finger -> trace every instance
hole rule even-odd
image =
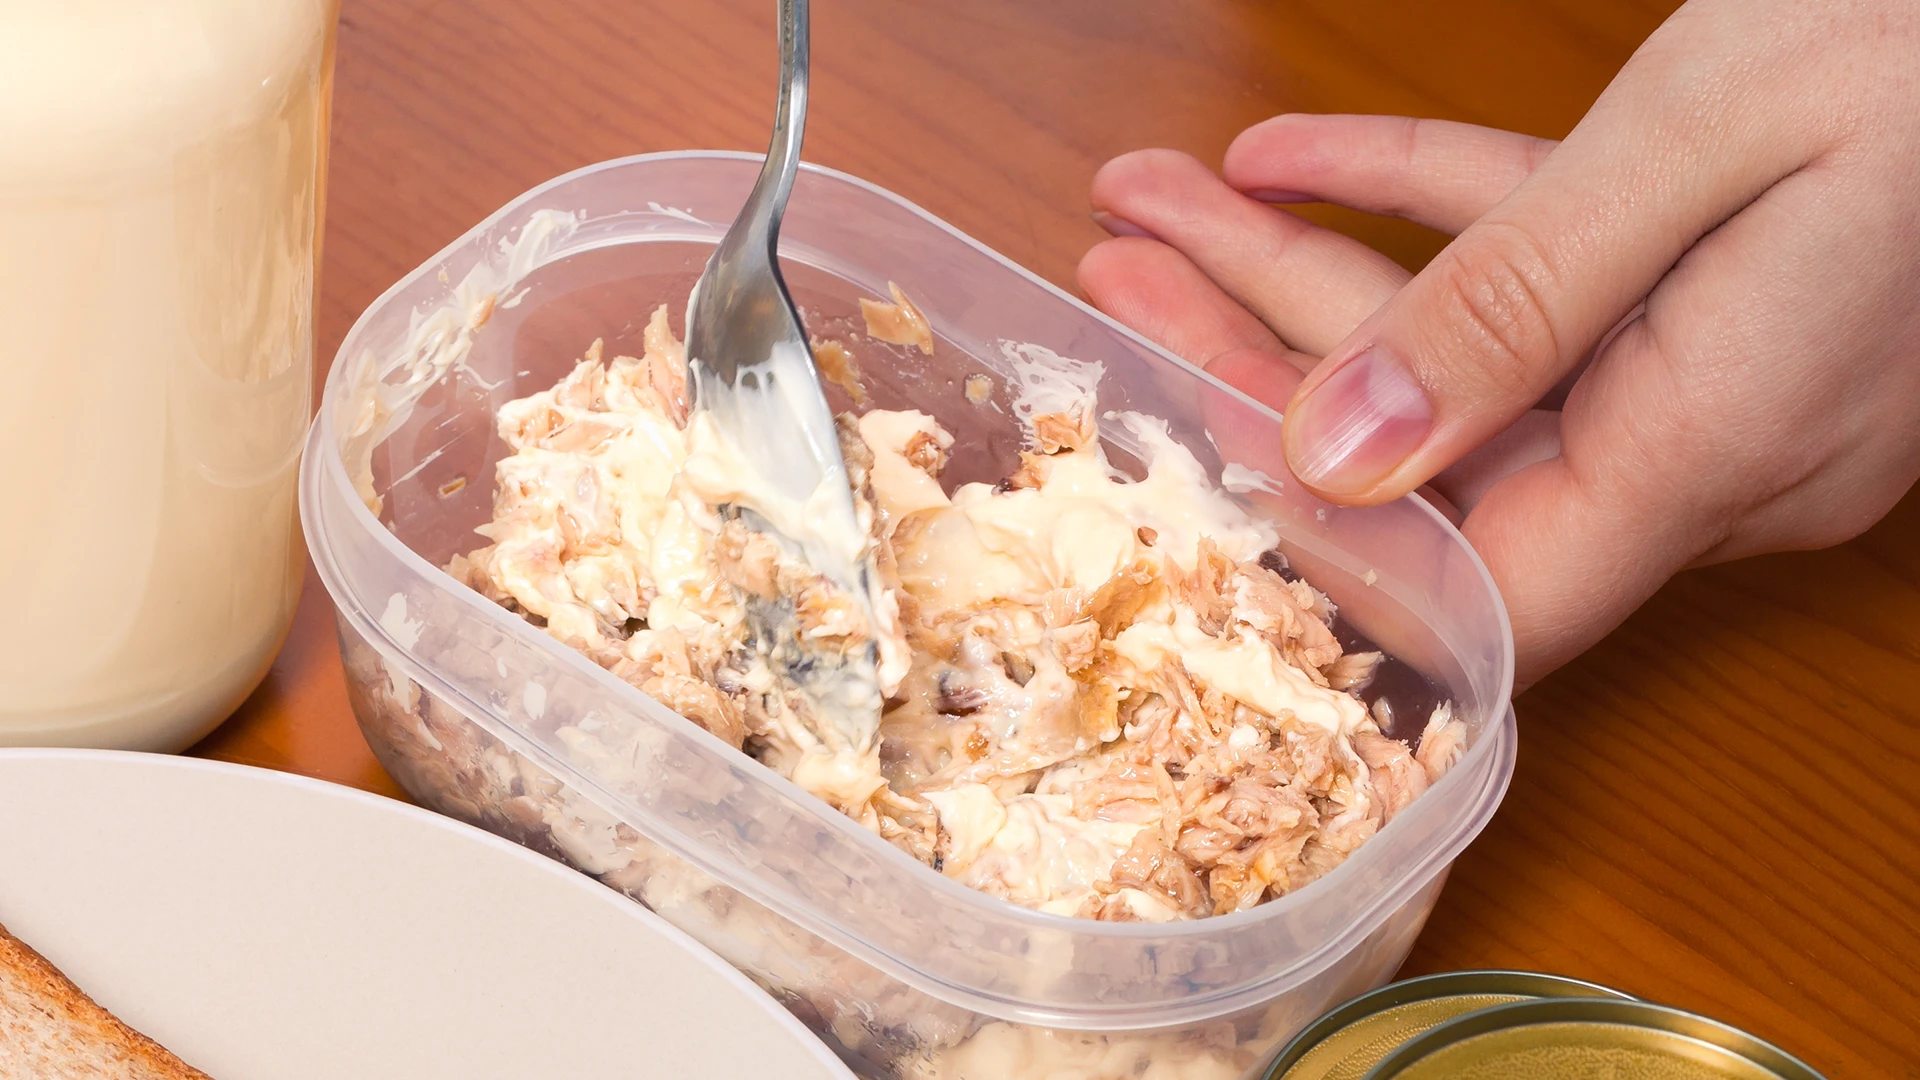
[[[1512,425],[1435,477],[1428,487],[1441,493],[1462,513],[1471,512],[1495,484],[1531,465],[1557,457],[1561,451],[1561,415],[1557,410],[1533,409]]]
[[[1395,216],[1450,233],[1459,233],[1503,199],[1542,162],[1559,142],[1470,124],[1392,116],[1289,114],[1260,123],[1242,133],[1228,149],[1221,175],[1229,185],[1266,202],[1323,201],[1373,213]],[[1541,406],[1557,409],[1590,356],[1574,366],[1542,399]],[[1473,469],[1478,484],[1491,474],[1484,464]],[[1515,462],[1514,469],[1535,459]]]
[[[1782,121],[1764,124],[1747,97],[1721,99],[1713,123],[1699,123],[1695,108],[1673,107],[1674,83],[1693,77],[1677,62],[1673,71],[1628,70],[1575,131],[1513,194],[1464,232],[1310,375],[1287,412],[1286,451],[1296,476],[1326,498],[1354,504],[1386,501],[1412,490],[1519,417],[1546,393],[1668,271],[1691,244],[1811,158],[1821,133]]]
[[[1649,467],[1663,426],[1645,412],[1602,402],[1597,413],[1590,383],[1578,389],[1568,404],[1577,416],[1558,415],[1559,452],[1499,476],[1496,469],[1474,475],[1476,456],[1462,459],[1460,483],[1473,503],[1461,530],[1487,565],[1507,605],[1516,647],[1516,681],[1529,684],[1586,649],[1621,622],[1689,559],[1698,546],[1696,515],[1673,497],[1681,490],[1665,466]],[[1658,370],[1662,363],[1659,347],[1642,322],[1628,327],[1595,357],[1594,371]],[[1532,449],[1547,449],[1539,431],[1514,436],[1521,445],[1516,464]],[[1594,439],[1592,426],[1599,415],[1613,426],[1609,439]],[[1480,452],[1500,453],[1498,438]]]
[[[1630,348],[1605,352],[1567,402],[1568,452],[1593,473],[1610,466],[1630,493],[1668,503],[1674,520],[1694,523],[1682,552],[1693,565],[1783,549],[1823,547],[1849,539],[1874,523],[1908,490],[1920,468],[1920,388],[1920,310],[1912,302],[1912,274],[1886,269],[1912,266],[1913,235],[1900,229],[1897,209],[1880,199],[1884,179],[1858,176],[1829,157],[1789,177],[1692,249],[1649,300],[1644,318],[1621,331]],[[1622,424],[1635,439],[1629,457],[1619,434]]]
[[[1118,237],[1095,246],[1082,258],[1077,271],[1078,284],[1096,307],[1158,344],[1271,407],[1282,408],[1316,358],[1289,350],[1264,323],[1227,295],[1181,253],[1155,240]]]
[[[1557,145],[1555,141],[1458,122],[1385,116],[1289,114],[1248,128],[1229,145],[1221,175],[1227,185],[1267,202],[1327,202],[1367,212],[1397,217],[1457,235],[1513,191]]]
[[[1715,488],[1727,483],[1696,429],[1680,414],[1699,404],[1697,396],[1675,377],[1675,356],[1641,320],[1625,328],[1595,359],[1594,366],[1561,415],[1562,454],[1525,467],[1489,486],[1469,513],[1461,530],[1482,557],[1507,603],[1516,648],[1518,681],[1532,682],[1588,648],[1622,622],[1675,573],[1711,545],[1722,518]]]
[[[1288,346],[1319,357],[1406,282],[1407,272],[1385,256],[1352,239],[1264,205],[1229,188],[1212,171],[1190,156],[1167,150],[1147,150],[1113,159],[1094,177],[1091,202],[1112,230],[1116,219],[1179,250],[1226,293],[1264,321]]]
[[[1620,329],[1570,395],[1561,418],[1562,453],[1493,484],[1472,509],[1463,530],[1482,555],[1507,601],[1524,677],[1536,678],[1597,641],[1686,565],[1772,550],[1821,546],[1847,539],[1877,520],[1920,475],[1920,441],[1907,436],[1920,421],[1920,366],[1910,362],[1920,338],[1920,312],[1911,305],[1911,280],[1898,275],[1834,274],[1834,265],[1898,266],[1899,230],[1865,212],[1836,216],[1822,209],[1864,205],[1865,192],[1839,189],[1816,166],[1791,176],[1695,246],[1649,297],[1644,315]]]
[[[1131,328],[1273,409],[1280,410],[1317,358],[1287,350],[1265,325],[1228,297],[1180,253],[1151,239],[1114,239],[1091,248],[1078,267],[1078,282],[1092,303]],[[1419,492],[1457,527],[1470,507],[1457,504],[1459,484],[1450,489],[1439,482]],[[1229,430],[1215,434],[1233,444],[1227,453],[1245,458],[1251,448]],[[1489,485],[1501,468],[1490,453],[1469,460],[1480,460]]]
[[[1538,403],[1538,408],[1557,411],[1563,407],[1564,403],[1581,376],[1590,365],[1594,357],[1604,350],[1614,337],[1626,327],[1644,315],[1644,304],[1637,304],[1618,322],[1603,335],[1593,348],[1569,369],[1553,387],[1548,390]]]

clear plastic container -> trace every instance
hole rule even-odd
[[[1321,881],[1244,913],[1170,924],[1105,923],[1037,913],[971,890],[924,866],[438,569],[481,542],[470,530],[490,517],[497,406],[554,383],[595,337],[637,355],[639,331],[658,302],[677,308],[759,169],[756,156],[705,152],[639,156],[582,169],[525,194],[387,292],[362,316],[340,349],[302,467],[302,508],[312,553],[335,603],[352,702],[369,741],[394,777],[421,802],[554,855],[643,901],[761,982],[863,1072],[874,1077],[1242,1077],[1326,1007],[1386,981],[1400,964],[1435,901],[1450,863],[1493,814],[1513,770],[1512,647],[1503,606],[1479,560],[1443,518],[1414,499],[1367,510],[1336,509],[1281,478],[1279,416],[1171,356],[899,198],[841,173],[803,168],[782,233],[788,279],[815,335],[844,337],[858,322],[856,302],[898,281],[927,313],[939,339],[933,357],[870,350],[862,361],[876,405],[928,410],[957,434],[949,482],[1005,474],[1020,442],[1005,402],[1009,351],[1032,344],[1104,366],[1101,406],[1154,414],[1217,475],[1223,468],[1279,531],[1289,563],[1337,602],[1344,619],[1443,688],[1469,726],[1468,750],[1454,770]],[[962,384],[973,373],[992,375],[1000,389],[986,406],[968,402]],[[1124,463],[1124,437],[1108,447]]]

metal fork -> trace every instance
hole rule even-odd
[[[705,412],[754,480],[752,499],[722,509],[757,530],[773,536],[867,607],[869,569],[861,554],[864,542],[831,412],[814,366],[805,329],[777,264],[780,223],[797,173],[806,112],[808,60],[808,0],[778,0],[782,81],[770,149],[751,194],[709,261],[688,302],[686,349],[694,410]],[[826,650],[799,632],[791,598],[774,604],[747,597],[749,631],[776,671],[805,695],[839,733],[864,748],[877,725],[880,702],[872,647],[848,656]]]

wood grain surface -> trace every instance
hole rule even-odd
[[[1571,974],[1716,1016],[1773,1040],[1835,1078],[1920,1077],[1920,800],[1914,743],[1920,703],[1920,498],[1912,497],[1865,538],[1832,551],[1766,558],[1682,575],[1601,646],[1522,697],[1519,770],[1498,818],[1458,865],[1406,973],[1501,965]],[[814,5],[814,94],[807,156],[894,189],[1054,281],[1070,286],[1077,257],[1103,235],[1086,217],[1086,184],[1105,158],[1141,146],[1174,146],[1213,161],[1243,126],[1283,111],[1387,111],[1458,119],[1562,136],[1671,5],[1663,0],[1460,0],[1442,5],[1410,0],[822,0]],[[637,152],[692,147],[763,149],[774,89],[773,4],[762,0],[345,0],[339,43],[333,162],[320,324],[320,355],[330,357],[354,317],[388,285],[526,187],[588,162]],[[265,685],[196,753],[288,769],[401,796],[362,743],[346,702],[327,598],[311,575],[295,629]],[[1406,224],[1310,207],[1304,210],[1418,267],[1445,239]]]

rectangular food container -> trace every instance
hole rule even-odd
[[[1323,880],[1246,912],[1172,924],[1094,922],[1025,910],[948,880],[440,570],[483,542],[471,531],[490,517],[499,405],[551,385],[600,337],[611,355],[640,352],[640,328],[663,301],[679,323],[687,291],[755,179],[758,156],[695,151],[621,159],[567,174],[520,197],[388,291],[359,320],[339,350],[303,462],[301,504],[312,554],[335,605],[352,704],[367,738],[390,773],[422,803],[552,855],[645,903],[760,981],[866,1076],[942,1078],[1235,1078],[1254,1073],[1278,1044],[1325,1009],[1392,976],[1432,908],[1451,862],[1493,814],[1513,770],[1512,645],[1503,606],[1478,558],[1446,521],[1417,499],[1359,511],[1330,506],[1282,480],[1278,415],[1161,350],[905,201],[845,174],[803,167],[783,229],[785,271],[812,333],[854,345],[876,405],[927,410],[957,435],[948,483],[1006,475],[1021,443],[1009,405],[1020,372],[1055,356],[1102,365],[1101,408],[1150,413],[1280,532],[1288,564],[1335,600],[1342,620],[1423,674],[1453,700],[1469,729],[1467,753],[1451,772]],[[885,295],[897,281],[926,313],[939,340],[932,357],[861,337],[857,298]],[[978,373],[992,379],[987,403],[969,402],[964,383]],[[1116,463],[1133,451],[1122,431],[1107,438]]]

